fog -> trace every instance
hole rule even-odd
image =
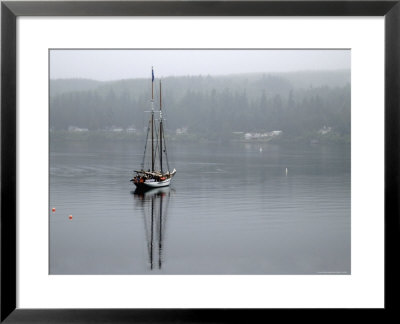
[[[139,137],[144,127],[144,111],[148,110],[151,93],[151,69],[154,65],[155,87],[155,98],[159,98],[159,78],[163,80],[163,102],[171,134],[184,128],[188,132],[178,139],[204,141],[228,141],[234,139],[235,134],[256,133],[264,134],[274,131],[281,131],[283,135],[273,141],[299,142],[324,141],[347,144],[350,140],[351,84],[351,50],[51,50],[50,55],[50,124],[52,130],[64,136],[66,131],[77,128],[105,135],[104,131],[115,129],[136,129]]]
[[[199,75],[212,75],[210,76],[246,73],[266,73],[281,72],[335,70],[350,69],[351,63],[351,50],[340,49],[335,50],[213,50],[68,50],[50,50],[50,79],[80,78],[104,81],[138,78],[148,78],[151,72],[151,66],[154,66],[156,77]]]

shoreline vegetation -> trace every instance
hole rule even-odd
[[[178,142],[212,142],[221,143],[234,142],[257,143],[270,143],[282,145],[311,144],[350,144],[351,132],[351,98],[350,69],[331,71],[309,71],[271,74],[263,73],[216,76],[184,76],[163,78],[163,115],[165,119],[166,140]],[[125,141],[143,141],[145,137],[150,106],[151,86],[148,79],[133,79],[105,82],[79,79],[50,80],[50,131],[52,140]],[[158,110],[159,87],[156,79],[154,109]]]
[[[238,136],[238,134],[234,134],[229,138],[220,139],[214,136],[195,134],[166,134],[166,139],[168,142],[183,143],[242,143],[264,145],[264,144],[285,145],[309,144],[312,145],[350,145],[351,141],[349,135],[342,135],[335,133],[322,134],[317,132],[311,132],[302,136],[292,137],[282,134],[275,136],[260,138],[253,138],[247,139],[243,136]],[[65,131],[50,131],[50,143],[82,141],[93,142],[132,142],[144,142],[145,134],[131,133],[123,131],[119,132],[95,131],[81,131],[77,132]]]

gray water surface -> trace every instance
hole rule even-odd
[[[135,187],[129,182],[133,170],[139,168],[142,158],[143,144],[139,142],[111,142],[101,143],[79,142],[51,142],[50,155],[50,204],[49,208],[50,236],[50,274],[322,274],[327,273],[350,274],[350,147],[312,146],[288,147],[244,143],[220,144],[186,144],[171,142],[169,146],[170,167],[178,170],[170,188],[139,195],[134,193]]]

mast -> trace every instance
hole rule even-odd
[[[152,90],[151,109],[151,140],[152,158],[152,166],[151,171],[154,171],[154,90],[153,92],[154,84],[154,71],[152,66]]]
[[[162,102],[161,85],[161,79],[160,81],[160,123],[159,127],[160,137],[160,169],[161,173],[163,173],[162,158],[162,135],[163,131],[162,124]]]

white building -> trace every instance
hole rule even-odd
[[[69,126],[68,129],[69,132],[87,132],[88,130],[88,128],[81,128],[74,126]]]

